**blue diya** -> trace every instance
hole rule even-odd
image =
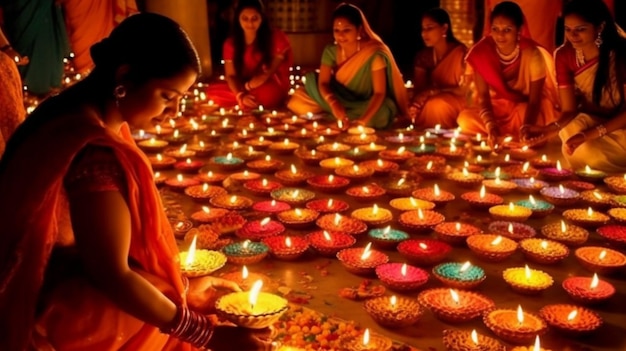
[[[217,156],[212,159],[215,164],[222,165],[240,165],[244,163],[244,160],[240,158],[232,156]]]
[[[225,246],[221,251],[226,255],[228,262],[236,264],[245,265],[257,263],[266,257],[269,251],[269,247],[264,243],[245,240],[245,241],[233,243]]]
[[[483,282],[486,278],[485,272],[481,267],[473,265],[468,262],[463,263],[451,262],[440,264],[433,268],[433,275],[444,284],[452,288],[461,289],[471,289],[475,288]]]
[[[406,149],[416,154],[431,154],[435,152],[436,150],[436,145],[430,144],[420,144],[422,145],[409,147]]]
[[[403,231],[395,229],[391,229],[389,226],[385,228],[378,228],[369,230],[368,235],[374,242],[374,243],[383,248],[393,248],[399,243],[410,238],[409,234]]]
[[[511,181],[518,185],[518,189],[527,193],[533,193],[538,192],[542,189],[550,185],[546,182],[541,180],[537,180],[533,178],[522,178],[518,179],[514,179]]]
[[[535,200],[534,198],[530,198],[527,200],[522,200],[515,202],[515,206],[516,205],[530,209],[533,217],[543,217],[548,215],[554,210],[555,206],[548,202],[541,200]]]

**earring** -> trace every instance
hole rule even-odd
[[[600,48],[603,43],[603,40],[601,36],[602,33],[600,32],[598,32],[598,35],[594,42],[597,47]]]
[[[336,44],[337,46],[337,41],[336,40],[333,42],[335,46]]]
[[[123,85],[119,85],[114,88],[113,96],[114,95],[116,105],[119,106],[119,101],[126,96],[126,89]]]

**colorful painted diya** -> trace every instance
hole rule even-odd
[[[210,203],[214,206],[223,208],[231,210],[241,210],[246,209],[252,206],[254,202],[251,198],[238,195],[233,195],[226,194],[222,195],[218,195],[211,198]]]
[[[526,207],[516,206],[511,202],[507,205],[499,205],[489,208],[489,212],[495,220],[504,221],[512,221],[521,222],[525,221],[532,215],[532,211]]]
[[[404,197],[402,198],[396,198],[390,201],[389,204],[392,208],[402,211],[407,211],[420,209],[425,210],[430,210],[434,209],[436,205],[429,201],[413,198],[415,197]]]
[[[562,243],[566,245],[577,246],[584,244],[587,240],[589,235],[589,232],[583,228],[572,224],[567,224],[561,220],[560,222],[544,225],[541,229],[542,235],[549,239],[551,239]]]
[[[205,224],[214,222],[227,215],[230,211],[226,209],[220,208],[210,208],[207,206],[202,206],[202,210],[192,213],[191,218],[196,222]]]
[[[397,251],[410,262],[417,265],[431,265],[439,263],[447,257],[452,250],[451,246],[439,240],[425,239],[409,239],[411,240],[406,240],[397,245]]]
[[[346,166],[340,167],[335,169],[335,173],[340,176],[355,180],[360,180],[368,178],[374,174],[374,169],[364,167],[357,165],[352,165],[350,166]]]
[[[270,253],[276,258],[284,260],[293,260],[299,258],[307,251],[309,244],[305,238],[297,236],[289,236],[279,235],[265,238],[261,241],[269,247]]]
[[[570,209],[563,212],[562,214],[565,219],[572,224],[586,228],[596,228],[606,224],[609,222],[610,218],[609,216],[600,212],[593,210],[590,206],[586,209]]]
[[[155,156],[148,157],[153,170],[161,170],[171,168],[176,163],[176,159],[172,157],[163,156],[162,154],[158,154]]]
[[[445,285],[451,288],[458,289],[472,290],[479,286],[486,278],[485,272],[480,266],[471,265],[469,261],[463,263],[450,262],[441,264],[434,267],[432,272],[435,277]]]
[[[265,178],[258,180],[250,180],[244,183],[244,187],[248,190],[257,195],[266,195],[270,193],[275,190],[282,188],[282,184],[278,182],[274,181],[269,181]]]
[[[199,181],[194,178],[188,177],[183,176],[182,174],[179,174],[175,176],[177,177],[165,179],[165,184],[175,190],[182,191],[187,188],[193,186],[198,185],[201,183]]]
[[[447,243],[454,245],[460,245],[465,243],[467,237],[477,234],[481,233],[481,229],[475,226],[469,224],[458,222],[446,222],[436,225],[433,229],[439,239]]]
[[[484,179],[482,175],[476,173],[472,173],[467,170],[467,168],[463,168],[461,172],[454,172],[448,175],[448,179],[452,180],[455,183],[460,186],[465,187],[471,188],[481,184]]]
[[[547,331],[547,323],[540,317],[526,312],[522,310],[520,305],[517,310],[501,309],[492,310],[483,316],[483,321],[488,328],[501,339],[516,344],[526,344],[531,342],[538,335],[544,335]]]
[[[594,277],[569,277],[563,281],[562,286],[569,296],[575,301],[585,304],[595,304],[603,302],[611,298],[615,294],[616,290],[614,286],[608,282],[598,279],[597,273],[592,276]]]
[[[285,202],[293,206],[300,206],[307,202],[311,200],[315,197],[315,193],[311,191],[299,188],[282,188],[277,190],[272,191],[271,196],[274,200]]]
[[[424,290],[418,296],[418,300],[422,306],[427,308],[439,319],[445,322],[452,323],[459,323],[466,322],[479,317],[485,312],[494,309],[495,305],[493,301],[484,295],[468,291],[450,289],[446,288]]]
[[[613,204],[613,195],[612,193],[596,190],[587,190],[580,193],[581,197],[580,198],[582,203],[586,206],[591,207],[595,209],[605,209],[609,207]]]
[[[622,248],[626,246],[626,226],[622,225],[609,225],[605,226],[602,226],[595,231],[601,236],[612,244],[618,247]]]
[[[311,165],[318,165],[320,161],[329,157],[327,153],[316,151],[318,150],[307,150],[301,148],[295,151],[295,155],[299,158],[305,163]]]
[[[362,162],[358,165],[365,168],[373,169],[376,175],[385,175],[390,173],[399,169],[398,163],[391,161],[380,159],[375,160],[371,160]]]
[[[488,179],[483,181],[482,184],[484,185],[488,192],[497,194],[502,195],[507,194],[511,192],[517,188],[517,184],[514,182],[505,180],[501,180],[499,177],[494,179]]]
[[[604,183],[613,191],[619,194],[626,194],[626,174],[623,176],[614,176],[608,177],[604,179]]]
[[[373,274],[377,266],[388,262],[389,258],[387,255],[377,250],[371,249],[371,242],[364,248],[350,248],[341,250],[337,253],[337,257],[341,262],[346,270],[354,274],[365,275]]]
[[[284,163],[283,161],[272,159],[268,154],[264,159],[251,161],[246,163],[246,166],[251,170],[260,173],[272,173],[278,170],[283,167]]]
[[[530,239],[525,239],[519,242],[520,249],[528,260],[541,264],[552,264],[560,262],[569,255],[569,249],[563,244],[556,241],[536,238],[528,238]]]
[[[201,170],[199,174],[196,177],[199,181],[203,183],[214,184],[220,183],[227,178],[226,174],[214,172],[210,170],[206,171]]]
[[[244,172],[239,172],[230,174],[229,179],[234,181],[241,182],[256,180],[261,178],[260,174],[255,172],[251,172],[247,170],[242,171]]]
[[[467,238],[467,244],[471,251],[475,253],[477,257],[490,262],[499,262],[504,260],[513,254],[517,248],[517,242],[502,236],[490,234],[479,234],[477,235],[473,235]]]
[[[529,200],[522,200],[515,202],[515,205],[523,207],[530,209],[532,213],[531,217],[538,218],[542,218],[550,214],[555,209],[554,205],[542,200],[535,200],[533,195],[529,195]]]
[[[251,208],[256,211],[270,213],[277,213],[291,209],[291,205],[285,202],[274,200],[270,200],[272,201],[268,201],[256,202]]]
[[[527,264],[525,267],[518,267],[505,269],[502,274],[505,281],[514,291],[524,294],[534,294],[539,293],[549,288],[554,282],[553,278],[547,273],[540,270],[530,269]]]
[[[314,176],[315,174],[311,172],[297,169],[295,165],[292,164],[289,170],[285,170],[279,171],[275,173],[276,178],[282,182],[287,185],[294,186],[299,185],[303,183],[308,179]]]
[[[405,146],[402,146],[397,149],[393,150],[389,149],[385,150],[379,152],[379,156],[381,159],[390,161],[398,163],[402,163],[406,161],[416,155],[412,152],[407,150]]]
[[[269,248],[266,244],[258,242],[253,242],[249,240],[230,244],[225,246],[221,251],[226,255],[228,262],[240,265],[248,265],[260,262],[262,260],[266,257],[269,251]]]
[[[574,253],[580,264],[590,271],[602,274],[611,274],[623,269],[626,265],[626,255],[625,255],[618,251],[602,247],[589,246],[578,248]]]
[[[431,188],[424,188],[418,189],[412,192],[412,196],[416,198],[432,202],[439,206],[443,206],[455,199],[455,195],[447,191],[439,189],[438,183]]]
[[[423,310],[419,303],[413,299],[402,297],[396,297],[395,295],[390,297],[383,296],[367,300],[364,305],[365,310],[378,324],[390,328],[404,328],[416,324],[423,314]]]
[[[401,214],[398,220],[399,223],[406,228],[419,231],[429,230],[439,224],[443,222],[445,218],[441,213],[434,211],[417,209],[415,210],[407,211]]]
[[[296,208],[277,213],[278,220],[286,226],[292,228],[301,228],[306,227],[313,224],[319,216],[319,212],[310,209],[304,208]]]
[[[375,272],[377,276],[384,285],[395,291],[412,291],[418,289],[428,281],[429,275],[425,270],[403,263],[386,263],[376,267]]]
[[[355,210],[351,213],[352,217],[362,221],[369,225],[380,225],[389,222],[393,217],[391,211],[384,208],[380,208],[375,204],[371,207],[360,208]]]
[[[225,171],[232,171],[240,168],[244,165],[244,160],[233,156],[231,152],[224,156],[216,156],[210,159],[210,163],[215,167]]]
[[[317,190],[327,192],[333,192],[341,190],[346,188],[350,184],[350,180],[348,178],[332,175],[325,176],[327,175],[320,175],[312,177],[307,179],[307,183],[312,187]]]
[[[340,200],[332,199],[319,199],[317,200],[313,200],[306,203],[306,207],[310,209],[314,210],[320,213],[332,213],[341,212],[345,211],[349,209],[349,204],[344,201]]]
[[[372,201],[378,199],[385,194],[386,194],[386,190],[382,187],[374,183],[366,185],[353,187],[349,188],[346,192],[346,194],[357,199],[361,201]]]
[[[587,165],[585,168],[574,171],[576,175],[583,180],[586,181],[594,183],[602,182],[604,178],[608,176],[605,172],[598,170],[593,169],[591,168]]]
[[[507,237],[513,240],[520,240],[534,237],[536,234],[536,230],[532,227],[523,223],[502,221],[495,221],[490,223],[488,227],[488,231],[493,234],[500,235]]]
[[[271,220],[269,217],[267,217],[261,220],[247,221],[244,226],[236,231],[236,235],[241,238],[245,239],[254,240],[260,240],[264,238],[273,236],[281,234],[285,231],[285,226],[279,222]]]
[[[321,254],[327,256],[335,256],[340,251],[350,247],[356,243],[356,239],[351,235],[339,232],[328,232],[330,231],[318,231],[307,234],[306,237],[313,248]]]
[[[188,277],[199,277],[208,275],[216,271],[224,266],[228,258],[221,252],[209,250],[196,250],[194,246],[193,254],[191,250],[180,252],[179,257],[181,264],[181,270],[184,275]]]
[[[486,193],[486,187],[482,186],[479,192],[469,192],[461,194],[461,198],[470,204],[474,208],[481,210],[486,209],[502,204],[504,201],[502,197],[498,195],[494,194]]]
[[[326,169],[335,170],[340,168],[352,166],[355,162],[351,160],[346,158],[338,157],[334,157],[332,158],[328,158],[323,160],[319,162],[319,166]]]
[[[474,329],[472,332],[453,330],[444,330],[443,335],[443,341],[444,345],[448,351],[505,351],[507,348],[495,339],[479,334]]]
[[[549,326],[555,329],[568,334],[573,334],[577,335],[590,333],[598,329],[603,323],[602,318],[595,312],[586,308],[578,306],[566,304],[553,304],[545,306],[539,311],[539,315],[547,322]]]
[[[322,229],[331,232],[342,232],[347,234],[356,235],[364,233],[367,229],[367,224],[360,220],[339,214],[337,213],[333,214],[326,214],[320,217],[315,223]]]

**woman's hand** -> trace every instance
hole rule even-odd
[[[569,154],[567,155],[572,155],[578,147],[587,141],[586,135],[584,132],[580,132],[570,137],[565,143],[565,151]]]
[[[187,296],[187,301],[190,308],[199,312],[208,314],[210,313],[214,313],[216,300],[226,292],[242,291],[240,287],[234,282],[216,277],[207,276],[203,277],[190,279],[189,286],[189,290]]]
[[[249,90],[253,90],[258,88],[266,82],[267,78],[267,76],[263,75],[259,75],[252,77],[246,84],[246,88]]]
[[[424,106],[427,101],[431,95],[428,91],[423,91],[415,96],[411,105],[412,106],[413,106],[419,110],[423,109]]]
[[[244,94],[241,100],[242,107],[250,109],[258,107],[258,104],[254,96],[250,94]]]
[[[489,146],[492,150],[492,151],[496,152],[499,150],[500,146],[500,136],[501,138],[498,128],[494,125],[489,128],[489,129],[487,137],[487,141]]]
[[[229,350],[265,351],[272,351],[271,336],[271,330],[267,328],[263,329],[253,329],[231,326],[220,325],[215,327],[213,336],[210,341],[208,347],[209,348],[216,351]]]
[[[21,66],[26,65],[29,63],[29,59],[27,56],[23,56],[18,53],[14,48],[10,47],[5,52],[5,54],[15,61],[18,66]]]
[[[558,129],[552,127],[552,125],[545,126],[527,125],[528,124],[521,126],[520,132],[521,136],[521,140],[525,143],[531,145],[535,145],[543,143],[554,137],[558,134]]]

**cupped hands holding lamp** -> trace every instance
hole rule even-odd
[[[360,9],[353,5],[342,3],[333,12],[333,32],[335,43],[327,46],[322,55],[319,75],[314,72],[308,73],[303,87],[297,90],[288,103],[288,108],[299,116],[310,112],[315,113],[330,112],[341,124],[345,130],[349,128],[349,122],[376,128],[385,128],[391,125],[398,114],[405,116],[408,105],[406,89],[401,74],[389,49],[372,30]]]

